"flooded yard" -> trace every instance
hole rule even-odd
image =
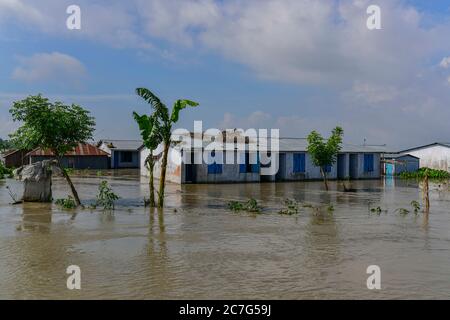
[[[143,207],[143,198],[148,195],[147,180],[132,172],[120,175],[75,177],[74,182],[84,203],[94,201],[99,183],[106,178],[120,198],[113,215],[97,210],[64,211],[53,205],[27,203],[11,206],[6,184],[20,196],[22,184],[13,180],[0,181],[0,298],[5,299],[120,299],[346,299],[395,299],[450,298],[450,192],[432,191],[431,196],[431,211],[428,217],[421,213],[402,215],[395,209],[402,208],[411,209],[411,200],[421,201],[421,193],[417,183],[393,180],[358,181],[351,184],[352,192],[344,192],[339,184],[331,182],[331,190],[325,193],[321,182],[168,186],[166,208],[163,213]],[[302,206],[298,215],[278,215],[285,197],[315,206],[332,204],[334,211],[316,210]],[[262,214],[236,213],[226,208],[229,200],[246,200],[254,197],[263,207]],[[81,290],[68,290],[66,286],[66,267],[77,264],[81,269]],[[381,290],[367,290],[368,265],[378,265],[381,269]],[[66,197],[70,191],[63,180],[55,179],[53,185],[54,199]],[[368,208],[379,207],[389,212],[373,213]]]

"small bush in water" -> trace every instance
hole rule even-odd
[[[57,199],[54,203],[64,209],[72,209],[76,208],[76,203],[74,199],[69,195],[66,199]]]
[[[287,215],[291,215],[296,214],[299,212],[299,205],[297,201],[296,200],[286,199],[285,199],[284,203],[286,207],[279,211],[279,214]]]
[[[4,179],[5,177],[12,178],[13,172],[13,170],[8,168],[4,166],[4,165],[0,160],[0,179]]]
[[[239,211],[244,211],[257,213],[261,212],[261,208],[259,207],[257,201],[252,198],[245,202],[231,201],[228,203],[228,207],[230,210],[238,212]]]
[[[416,213],[416,215],[419,211],[421,207],[418,201],[413,200],[411,203],[412,208],[413,206],[414,213]]]
[[[97,199],[96,206],[100,206],[104,208],[102,209],[109,210],[114,210],[115,205],[115,201],[119,199],[119,196],[118,196],[113,192],[111,187],[109,186],[107,181],[102,181],[99,187],[99,194],[97,195]]]

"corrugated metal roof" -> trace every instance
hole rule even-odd
[[[306,152],[308,145],[307,138],[279,138],[279,152]],[[382,153],[386,152],[386,146],[359,145],[356,145],[343,143],[342,146],[341,153]],[[198,138],[192,138],[191,141],[191,147],[194,148],[194,141],[195,141],[204,148],[209,145],[212,141],[204,141]],[[186,141],[182,140],[184,141],[176,146],[178,148],[186,148]],[[269,137],[267,143],[270,147],[271,140]],[[242,148],[242,144],[239,146]]]
[[[75,149],[65,154],[65,156],[107,156],[109,155],[105,152],[94,146],[90,144],[82,144],[80,143]],[[32,156],[54,156],[53,152],[49,150],[43,150],[39,148],[28,153],[27,155]]]
[[[143,142],[139,140],[111,140],[107,139],[103,140],[104,139],[100,140],[100,143],[102,143],[106,146],[111,149],[120,150],[137,150],[142,146]]]
[[[400,152],[404,153],[416,150],[421,149],[438,145],[450,148],[450,143],[448,142],[435,142],[430,144],[419,146],[407,149],[400,151]]]
[[[383,158],[388,159],[395,159],[403,157],[408,156],[419,159],[419,158],[410,154],[406,153],[385,153],[384,155],[383,153]]]

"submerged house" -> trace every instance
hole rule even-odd
[[[109,159],[107,153],[101,150],[93,145],[87,143],[82,145],[81,143],[71,151],[65,154],[62,160],[63,167],[67,168],[80,169],[108,169]],[[28,153],[27,156],[30,164],[38,161],[55,159],[55,155],[49,150],[43,150],[39,148]]]
[[[30,151],[29,150],[25,150],[18,149],[14,150],[11,150],[1,155],[1,160],[5,165],[8,168],[18,168],[29,163],[29,158],[26,154]]]
[[[139,150],[142,145],[142,141],[136,140],[100,140],[97,145],[98,147],[109,155],[110,159],[110,168],[114,169],[127,168],[139,168],[140,164],[140,157]]]
[[[234,150],[216,151],[204,151],[208,143],[202,142],[196,144],[200,146],[185,150],[183,143],[170,147],[166,180],[180,184],[191,183],[228,183],[318,180],[322,179],[320,168],[312,164],[311,157],[307,152],[307,140],[302,138],[279,138],[279,152],[274,154],[268,153],[265,161],[261,161],[260,155],[265,153],[260,153],[258,144],[255,151],[249,148],[250,141],[246,140],[243,145],[236,144]],[[329,179],[375,179],[381,177],[381,156],[385,151],[383,146],[362,146],[343,144],[342,149],[337,158],[337,162],[332,166],[325,168]],[[146,148],[142,148],[140,158],[143,163],[150,152]],[[272,174],[263,174],[263,170],[268,167],[279,168]],[[149,175],[148,169],[141,162],[141,175],[145,176]],[[223,159],[222,164],[204,160],[218,157]],[[155,177],[159,177],[160,167],[160,159],[155,166]],[[155,152],[155,154],[161,153],[161,145]]]
[[[419,162],[420,160],[419,158],[409,154],[400,153],[396,154],[390,153],[392,154],[383,154],[382,161],[383,170],[383,174],[387,176],[393,176],[398,175],[404,172],[414,172],[418,170],[420,166]]]
[[[450,172],[450,143],[441,143],[437,142],[430,144],[416,147],[400,151],[400,153],[406,153],[411,155],[420,159],[419,163],[420,167],[426,167],[434,169],[443,170]]]

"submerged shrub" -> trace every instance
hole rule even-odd
[[[410,214],[409,213],[410,211],[404,208],[399,208],[394,211],[401,213],[399,214],[404,215]]]
[[[414,172],[404,172],[400,174],[400,177],[404,179],[423,179],[427,174],[430,179],[441,180],[450,179],[450,173],[444,170],[431,169],[431,168],[424,167]]]
[[[72,209],[76,208],[76,203],[72,196],[69,195],[67,198],[63,199],[57,199],[55,202],[55,204],[64,209]]]
[[[256,200],[252,198],[246,202],[230,201],[228,204],[228,208],[233,211],[237,212],[240,211],[244,211],[256,213],[260,213],[262,208],[258,206],[257,200]]]
[[[373,213],[375,213],[379,215],[383,212],[387,213],[387,210],[384,210],[379,206],[375,208],[370,208],[370,212]]]
[[[13,174],[13,170],[9,168],[7,168],[0,160],[0,179],[3,179],[7,177],[10,178],[12,178]]]
[[[111,187],[109,186],[107,181],[102,181],[99,187],[99,194],[97,195],[97,199],[96,206],[101,206],[105,210],[114,210],[115,205],[115,201],[119,199],[119,196],[118,196],[113,192]]]
[[[286,199],[285,199],[284,203],[286,207],[279,211],[279,214],[288,215],[298,214],[299,212],[299,204],[296,200]]]
[[[416,215],[419,211],[421,207],[418,201],[413,200],[412,202],[411,200],[411,205],[413,208],[415,214],[416,212]]]

